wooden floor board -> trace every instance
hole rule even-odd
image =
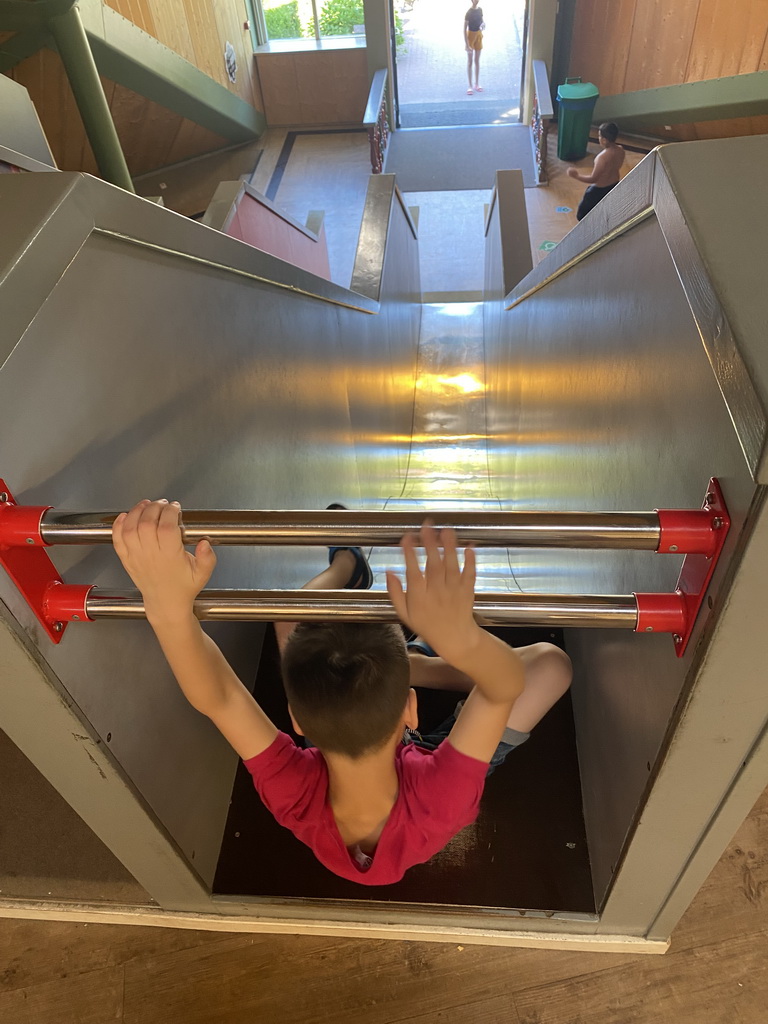
[[[64,969],[69,977],[122,967],[136,958],[145,960],[172,955],[176,951],[212,945],[229,937],[226,933],[187,930],[120,927],[105,925],[80,925],[75,927],[64,922],[50,922],[42,926],[45,930],[45,942],[40,942],[41,924],[33,920],[0,921],[0,995],[18,989],[26,989],[45,983]]]
[[[53,977],[44,983],[0,992],[0,1020],[5,1024],[122,1024],[124,979],[122,967],[103,969],[89,974],[69,973],[69,962],[59,956],[52,971]]]
[[[514,997],[522,1024],[643,1024],[759,1024],[768,1005],[768,973],[763,965],[765,950],[765,933],[759,936],[751,935],[741,936],[726,943],[717,942],[664,957],[644,958],[639,962],[596,974],[586,974],[516,992]]]

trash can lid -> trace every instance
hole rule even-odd
[[[576,100],[583,100],[599,97],[599,90],[593,83],[583,82],[570,82],[558,86],[557,95],[557,99]]]

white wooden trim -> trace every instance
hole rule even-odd
[[[556,934],[463,928],[454,926],[393,925],[389,926],[365,922],[342,922],[330,920],[304,921],[248,916],[233,917],[215,914],[166,911],[151,907],[72,904],[15,900],[0,901],[0,918],[81,923],[132,925],[239,933],[294,934],[365,939],[386,939],[610,953],[663,954],[669,949],[669,940],[654,940],[622,935]]]

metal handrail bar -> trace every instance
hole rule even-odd
[[[363,122],[363,127],[370,128],[375,126],[379,118],[382,105],[384,101],[387,79],[387,69],[379,69],[374,74],[372,79],[366,108],[364,113]]]
[[[369,93],[368,101],[363,120],[363,125],[367,130],[369,141],[372,174],[382,173],[384,161],[384,151],[387,145],[389,130],[387,115],[386,90],[388,73],[387,69],[379,69],[374,73]]]
[[[294,621],[358,621],[398,622],[398,618],[387,594],[379,591],[322,590],[211,590],[202,592],[194,602],[194,614],[201,620]],[[523,624],[561,627],[638,628],[638,604],[635,595],[555,595],[507,593],[476,594],[474,612],[485,625]],[[85,607],[90,619],[145,618],[143,602],[139,591],[110,591],[93,588],[88,595]]]
[[[204,537],[216,544],[258,545],[397,546],[406,532],[419,530],[427,513],[366,511],[211,511],[183,510],[183,534],[185,543],[194,544]],[[658,547],[660,532],[658,512],[602,512],[474,512],[437,512],[430,515],[436,528],[454,527],[462,544],[470,543],[482,547],[537,546],[602,548],[623,547],[654,551]],[[46,545],[111,543],[111,526],[118,512],[69,512],[50,509],[43,514],[40,535]]]
[[[552,118],[554,114],[551,97],[551,90],[545,61],[537,59],[532,60],[532,68],[534,88],[534,93],[538,107],[539,113],[542,118]]]
[[[543,60],[532,60],[532,74],[534,91],[531,127],[534,146],[538,184],[545,184],[547,180],[547,138],[550,121],[554,115],[546,65]]]
[[[194,544],[206,537],[212,544],[303,546],[398,546],[405,532],[418,531],[427,517],[437,529],[450,527],[456,530],[459,543],[492,548],[525,547],[650,550],[677,553],[711,553],[713,533],[722,524],[712,509],[637,512],[532,512],[425,511],[280,510],[276,511],[218,510],[184,510],[182,524],[184,544]],[[69,512],[48,508],[38,515],[40,541],[45,545],[65,545],[111,543],[111,529],[118,512]],[[36,510],[30,509],[25,514],[29,520]]]

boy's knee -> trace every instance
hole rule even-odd
[[[572,680],[573,672],[571,659],[564,650],[553,644],[546,642],[542,642],[535,645],[536,649],[536,661],[541,671],[546,672],[551,682],[559,687],[564,694],[569,687]]]

